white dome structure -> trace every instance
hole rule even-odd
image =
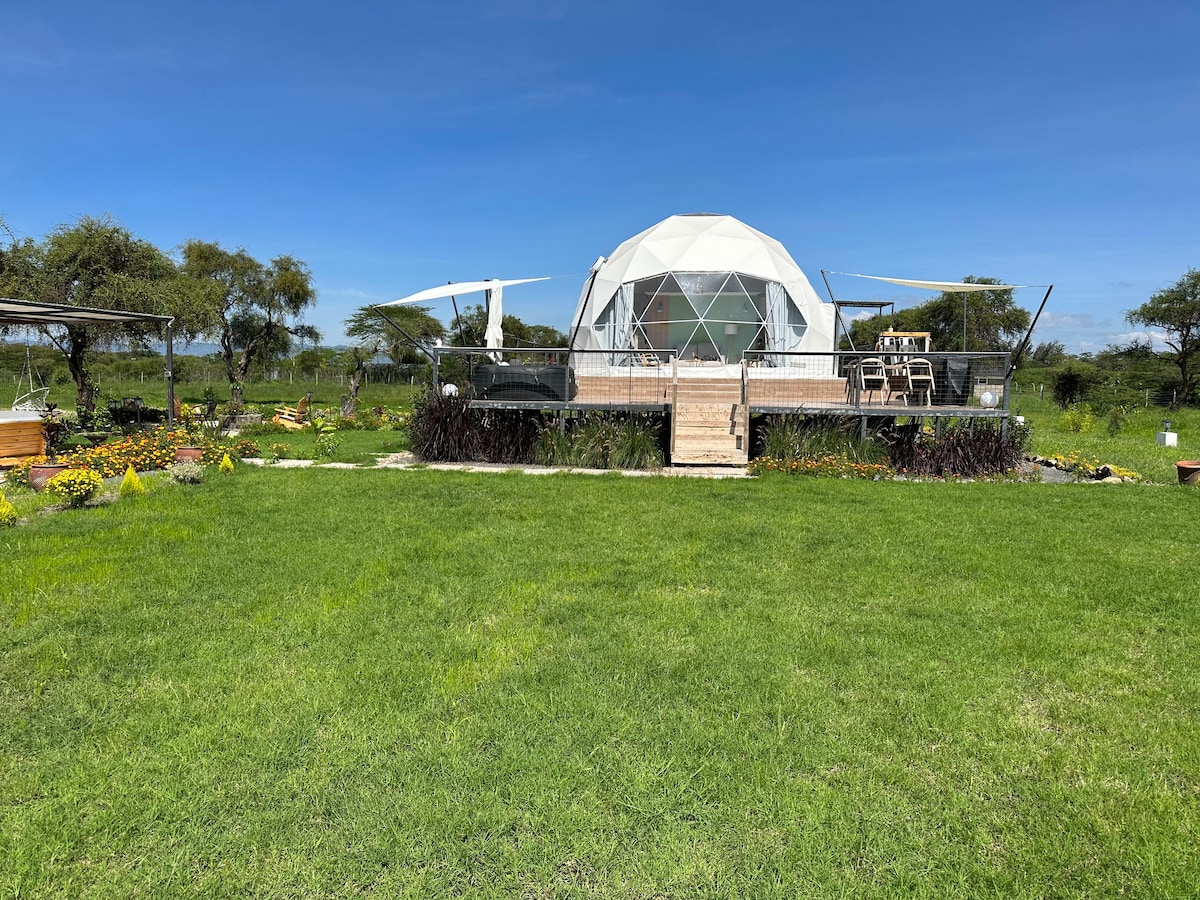
[[[598,363],[605,367],[631,365],[648,356],[665,363],[672,355],[681,361],[740,369],[743,358],[773,366],[808,369],[814,376],[830,366],[830,357],[812,358],[782,355],[799,352],[829,352],[833,346],[834,316],[832,304],[824,304],[782,244],[731,216],[708,214],[674,215],[620,244],[608,259],[599,259],[583,289],[571,328],[572,351],[612,351],[608,354],[580,353],[573,358],[575,367],[595,370]]]

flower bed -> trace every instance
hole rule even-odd
[[[121,476],[130,466],[136,471],[164,469],[175,462],[175,449],[180,446],[200,446],[203,451],[202,462],[206,465],[217,464],[226,453],[235,458],[255,457],[259,454],[257,446],[252,440],[216,440],[190,435],[187,431],[159,428],[152,431],[142,432],[107,442],[96,447],[80,449],[71,453],[59,455],[58,460],[72,469],[90,469],[105,477]],[[29,467],[46,461],[44,455],[25,459],[9,472],[8,479],[15,483],[27,484]]]
[[[829,454],[818,457],[781,460],[767,456],[757,457],[747,465],[747,473],[751,475],[759,475],[771,472],[776,472],[789,475],[805,475],[817,477],[833,477],[872,480],[892,477],[893,473],[889,467],[881,463],[857,462],[839,454]]]

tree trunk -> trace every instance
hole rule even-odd
[[[224,366],[228,382],[232,384],[236,381],[240,380],[235,372],[233,360],[232,334],[228,324],[223,321],[224,326],[219,339],[220,347],[220,356]]]
[[[365,366],[365,360],[363,356],[356,351],[354,354],[355,365],[350,382],[350,386],[349,398],[352,403],[357,401],[358,393],[363,375]]]
[[[77,407],[85,410],[90,413],[94,411],[95,401],[95,387],[90,373],[86,367],[86,357],[90,339],[84,326],[69,326],[67,330],[69,343],[67,358],[70,373],[77,387]]]

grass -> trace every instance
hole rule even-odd
[[[404,431],[388,430],[374,431],[344,429],[334,432],[340,445],[329,461],[352,463],[363,466],[374,466],[379,455],[407,450],[409,446],[408,436]],[[316,444],[311,430],[280,434],[261,434],[250,437],[257,445],[262,455],[270,455],[270,447],[279,446],[283,457],[295,459],[313,459],[316,454]]]
[[[52,514],[0,536],[0,894],[22,896],[710,897],[1068,895],[1195,896],[1200,889],[1200,705],[1195,490],[1070,485],[858,483],[768,477],[747,482],[464,474],[428,471],[259,470],[191,488],[165,484],[140,502]]]
[[[1029,452],[1045,456],[1077,451],[1098,459],[1101,463],[1112,464],[1136,471],[1149,480],[1160,483],[1174,483],[1177,479],[1174,463],[1179,460],[1200,458],[1200,410],[1186,409],[1173,411],[1158,407],[1142,407],[1130,412],[1119,433],[1112,435],[1108,432],[1106,415],[1096,411],[1090,431],[1073,433],[1064,427],[1062,410],[1049,399],[1039,400],[1035,394],[1015,394],[1012,403],[1033,427]],[[1155,434],[1162,430],[1163,419],[1172,419],[1178,442],[1178,447],[1161,447],[1156,444]]]
[[[341,395],[348,392],[348,386],[333,381],[305,382],[272,381],[245,383],[244,399],[247,403],[272,406],[295,405],[308,391],[312,391],[314,405],[338,409]],[[101,384],[104,399],[141,396],[148,405],[164,408],[166,404],[166,382],[158,379],[153,381],[106,381]],[[420,386],[368,383],[359,392],[359,404],[366,409],[376,405],[408,408]],[[181,402],[203,406],[205,389],[211,387],[222,404],[230,399],[230,390],[227,382],[188,381],[176,383],[176,392]],[[76,405],[76,390],[73,382],[53,385],[48,400],[63,409],[74,410]]]

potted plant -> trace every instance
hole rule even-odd
[[[175,447],[175,462],[193,461],[197,462],[201,461],[203,454],[203,448],[198,441],[199,417],[196,410],[184,402],[180,408],[179,422],[187,433],[187,443]]]
[[[40,491],[51,478],[67,469],[66,465],[60,462],[58,455],[68,434],[68,424],[57,416],[55,408],[51,407],[41,416],[41,427],[44,445],[45,461],[31,466],[28,477],[30,486],[36,491]]]

